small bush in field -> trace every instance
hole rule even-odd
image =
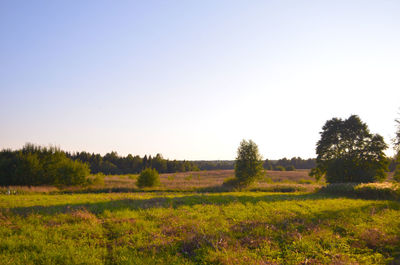
[[[157,170],[149,168],[147,168],[142,171],[138,177],[136,185],[141,188],[144,187],[154,187],[159,185],[160,183],[160,179]]]
[[[102,173],[98,173],[96,174],[91,177],[87,179],[87,184],[89,185],[104,186],[105,183],[104,180],[105,175]]]
[[[87,179],[86,178],[90,173],[89,165],[75,160],[65,159],[58,164],[54,175],[57,177],[56,182],[57,185],[66,186],[79,185],[83,185],[87,183]]]
[[[282,166],[279,165],[275,167],[274,170],[279,171],[286,171],[286,168]]]

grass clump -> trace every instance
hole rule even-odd
[[[154,169],[148,168],[142,171],[138,177],[137,182],[138,183],[136,183],[139,188],[148,187],[155,187],[160,185],[160,180],[158,172]]]

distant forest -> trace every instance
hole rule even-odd
[[[108,153],[103,156],[97,154],[85,152],[70,153],[66,152],[67,156],[73,160],[79,160],[82,162],[88,163],[92,173],[117,174],[135,174],[140,172],[146,168],[153,168],[162,173],[168,173],[192,171],[205,170],[219,170],[234,169],[235,160],[215,160],[211,161],[203,160],[196,161],[178,160],[172,160],[164,159],[162,155],[158,154],[153,157],[151,155],[142,157],[135,155],[120,156],[115,152]],[[270,170],[281,170],[310,169],[315,167],[315,159],[307,159],[305,160],[299,157],[290,159],[285,158],[277,160],[265,160],[264,164],[264,168]]]
[[[312,158],[307,159],[303,159],[299,157],[294,157],[290,159],[284,158],[277,160],[270,160],[266,159],[263,165],[265,169],[270,170],[278,170],[282,171],[287,170],[287,171],[291,170],[300,169],[311,169],[315,167],[316,165],[316,159]]]
[[[158,154],[153,157],[151,155],[142,157],[136,155],[134,156],[130,154],[126,156],[120,156],[115,152],[108,153],[103,156],[97,154],[85,152],[70,153],[66,152],[67,156],[73,160],[79,160],[82,162],[88,163],[91,171],[91,173],[118,174],[135,174],[139,173],[146,168],[153,168],[162,173],[168,173],[192,171],[200,170],[195,163],[190,161],[181,161],[164,159],[162,155]]]

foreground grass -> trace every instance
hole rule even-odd
[[[400,258],[400,203],[395,201],[380,201],[338,198],[323,194],[243,192],[239,193],[211,193],[207,194],[185,193],[127,193],[52,195],[0,195],[0,264],[6,264],[386,264]]]

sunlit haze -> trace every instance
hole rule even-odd
[[[395,119],[400,117],[400,1],[41,1],[0,1],[0,148],[20,148],[27,142],[43,145],[56,145],[67,151],[86,151],[104,154],[113,150],[124,156],[129,153],[141,155],[161,153],[165,158],[193,160],[235,159],[237,146],[243,138],[251,139],[257,143],[264,158],[274,159],[297,156],[304,158],[315,157],[315,146],[325,121],[334,117],[346,118],[355,113],[369,126],[372,133],[380,133],[388,144],[395,133]]]

